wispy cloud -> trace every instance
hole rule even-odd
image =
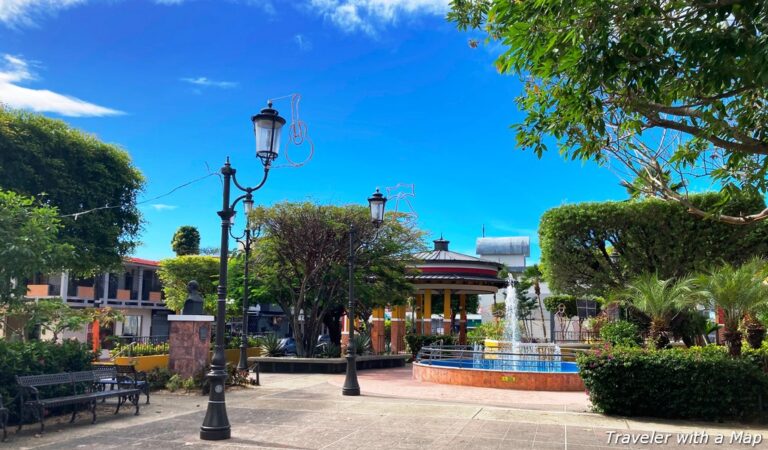
[[[35,24],[35,18],[40,16],[53,14],[60,10],[80,4],[87,0],[0,0],[0,21],[12,27],[19,26],[30,26]]]
[[[310,51],[313,47],[312,42],[305,36],[301,34],[296,34],[293,39],[301,51]]]
[[[182,81],[193,85],[205,87],[213,87],[225,89],[233,88],[237,87],[239,83],[235,82],[227,81],[219,81],[210,79],[206,77],[197,77],[195,78],[189,77],[179,79]]]
[[[395,23],[403,17],[412,17],[420,15],[443,15],[448,11],[450,0],[307,0],[307,6],[313,11],[328,19],[345,32],[362,32],[374,36],[380,28]]]
[[[37,112],[50,112],[72,117],[105,116],[124,114],[123,112],[84,101],[77,98],[42,89],[35,89],[19,86],[19,83],[35,80],[36,78],[27,61],[15,56],[5,54],[0,62],[0,102],[13,108],[31,110]]]
[[[150,204],[149,206],[156,210],[157,211],[175,210],[177,207],[176,205],[171,205],[159,203],[160,204]]]
[[[155,3],[163,5],[179,5],[185,2],[185,0],[155,0]]]

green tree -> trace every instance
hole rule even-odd
[[[721,308],[724,314],[724,337],[732,357],[741,355],[742,339],[742,334],[739,329],[741,321],[748,315],[754,315],[768,308],[768,287],[763,283],[768,274],[765,261],[758,259],[753,259],[740,266],[726,264],[712,270],[698,279],[712,307]]]
[[[173,251],[175,252],[177,256],[194,255],[200,254],[200,234],[196,227],[192,226],[181,226],[175,233],[171,243]]]
[[[552,291],[580,297],[590,295],[603,296],[611,291],[620,289],[630,280],[644,273],[658,273],[661,278],[680,277],[723,262],[738,264],[755,255],[765,255],[768,251],[768,223],[756,223],[738,227],[709,220],[701,220],[689,214],[683,206],[654,199],[640,201],[586,203],[561,206],[547,211],[542,217],[539,230],[544,274]],[[691,200],[705,208],[711,207],[723,199],[720,195],[711,193],[691,196]],[[765,204],[759,199],[734,199],[728,205],[727,211],[757,207]]]
[[[525,290],[527,291],[533,288],[533,293],[537,304],[540,317],[542,331],[544,340],[547,341],[546,323],[544,316],[544,307],[541,296],[541,283],[544,281],[543,276],[538,264],[534,264],[525,268],[520,280],[521,285],[518,289],[522,290],[524,286],[528,286]]]
[[[0,263],[0,305],[10,305],[19,304],[27,291],[26,283],[22,281],[39,272],[45,273],[59,271],[72,260],[73,248],[70,244],[58,242],[57,235],[61,225],[56,208],[48,206],[36,206],[32,198],[26,197],[10,192],[0,190]]]
[[[768,115],[766,111],[768,76],[768,9],[763,1],[737,0],[720,1],[592,0],[557,1],[453,0],[449,17],[461,30],[476,29],[486,32],[489,40],[501,43],[502,52],[495,63],[499,72],[517,74],[525,78],[523,90],[517,101],[526,118],[515,126],[518,145],[540,156],[554,144],[566,158],[595,161],[624,171],[623,178],[634,194],[655,196],[684,205],[692,213],[706,218],[713,212],[719,220],[739,225],[768,218],[768,209],[738,210],[731,214],[724,213],[719,204],[708,210],[690,201],[685,188],[699,176],[712,177],[728,195],[741,191],[765,195],[768,185],[765,174],[768,169]]]
[[[702,293],[697,290],[693,278],[669,279],[660,279],[657,273],[642,275],[631,281],[621,295],[628,302],[628,306],[646,315],[650,320],[649,339],[658,350],[667,346],[670,340],[667,334],[670,330],[670,324],[681,312],[693,306],[702,299]]]
[[[75,255],[68,265],[71,270],[82,273],[111,268],[121,265],[121,258],[136,248],[141,221],[136,199],[145,182],[139,171],[133,166],[127,153],[114,145],[104,143],[92,136],[72,128],[62,121],[51,119],[35,114],[8,110],[0,106],[0,188],[36,198],[41,202],[57,208],[61,216],[62,228],[56,236],[60,242],[71,245]]]
[[[353,244],[356,254],[354,279],[359,311],[370,311],[372,305],[390,302],[396,304],[405,301],[411,289],[405,278],[405,269],[411,254],[422,247],[421,233],[392,219],[391,213],[375,240],[376,231],[370,221],[370,214],[367,208],[355,206],[321,206],[309,203],[285,203],[258,208],[252,214],[252,223],[264,233],[255,246],[259,263],[256,268],[257,276],[264,285],[269,299],[280,305],[290,319],[299,355],[310,356],[314,353],[316,340],[326,315],[347,303],[347,260],[349,252],[350,224],[356,228]],[[303,328],[298,319],[300,310],[305,314]]]
[[[212,256],[187,255],[161,260],[158,275],[163,285],[163,290],[165,294],[165,301],[168,308],[175,311],[180,311],[183,307],[188,295],[187,284],[194,279],[199,285],[199,291],[205,301],[205,309],[210,313],[214,313],[215,309],[216,293],[219,271],[219,259]]]

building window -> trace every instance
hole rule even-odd
[[[141,316],[132,316],[130,315],[125,317],[123,324],[122,336],[140,336],[141,324]]]

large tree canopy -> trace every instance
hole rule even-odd
[[[7,110],[0,106],[0,188],[35,197],[39,202],[55,206],[61,215],[62,229],[59,234],[60,241],[71,245],[76,255],[69,268],[76,272],[92,272],[96,270],[113,268],[121,263],[121,258],[135,248],[140,227],[140,214],[136,205],[136,197],[143,185],[143,177],[132,164],[127,153],[113,145],[104,143],[92,136],[71,128],[63,122],[34,114]],[[81,215],[74,214],[90,210],[94,211]]]
[[[39,272],[54,272],[66,266],[73,256],[73,248],[69,244],[58,242],[57,236],[60,226],[57,209],[47,206],[36,206],[31,198],[0,190],[0,304],[16,306],[27,292],[27,285],[22,281]]]
[[[326,315],[343,310],[342,306],[347,302],[347,264],[349,251],[350,225],[354,225],[356,230],[352,244],[356,257],[354,278],[357,300],[362,306],[358,311],[367,311],[373,304],[404,303],[411,289],[405,278],[405,271],[410,255],[423,247],[420,232],[391,219],[391,213],[374,240],[376,231],[370,221],[370,214],[367,208],[355,206],[321,206],[310,203],[281,203],[268,208],[257,208],[252,215],[253,225],[260,228],[263,234],[256,243],[256,272],[266,297],[280,305],[290,318],[299,356],[311,356],[315,349],[315,342]],[[302,310],[304,315],[304,327],[299,324],[299,314]]]
[[[586,203],[563,206],[549,210],[542,217],[539,231],[542,251],[542,266],[546,280],[553,291],[575,295],[602,295],[621,288],[629,281],[645,273],[656,273],[662,279],[683,276],[694,271],[706,269],[724,262],[740,263],[755,255],[768,255],[768,223],[762,222],[736,227],[711,220],[702,220],[687,213],[684,206],[655,199],[640,201]],[[727,212],[765,207],[761,200],[734,199],[728,206]],[[707,209],[720,202],[719,194],[700,194],[691,196],[691,200],[700,208]]]
[[[726,215],[719,204],[703,211],[687,196],[687,187],[697,179],[713,180],[728,195],[743,191],[765,195],[768,188],[768,104],[768,2],[755,0],[579,0],[565,1],[453,0],[449,17],[461,29],[483,29],[491,40],[500,42],[506,48],[497,61],[498,72],[519,74],[526,80],[517,104],[526,115],[524,122],[516,125],[518,144],[542,155],[555,140],[560,152],[569,158],[596,161],[617,170],[634,194],[655,196],[683,204],[695,215],[716,217],[725,222],[743,224],[768,218],[768,209],[738,210]]]

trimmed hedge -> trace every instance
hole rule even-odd
[[[579,372],[588,391],[591,402],[599,410],[607,414],[669,418],[702,419],[750,419],[762,414],[763,399],[768,399],[768,376],[749,358],[734,359],[729,357],[724,347],[708,346],[687,349],[651,350],[618,347],[582,355],[578,358]]]
[[[0,393],[6,406],[11,405],[18,392],[15,375],[31,375],[89,370],[96,355],[92,352],[87,344],[68,339],[57,345],[48,341],[10,342],[0,339]],[[8,407],[11,411],[11,420],[15,422],[17,412],[15,407]],[[56,389],[54,388],[41,388],[41,392],[46,389]]]
[[[455,345],[457,341],[457,337],[450,335],[421,335],[409,334],[405,336],[406,342],[414,358],[415,358],[423,346],[428,346],[438,341],[442,340],[444,345]]]

